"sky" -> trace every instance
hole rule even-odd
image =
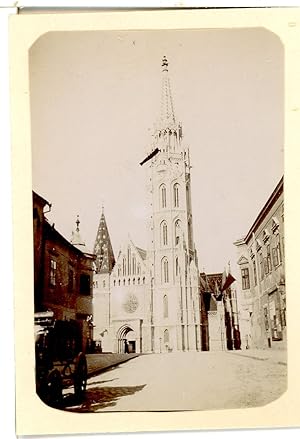
[[[189,146],[192,166],[192,199],[194,238],[199,260],[199,267],[208,273],[222,271],[229,260],[234,273],[237,258],[233,242],[245,235],[283,174],[284,50],[278,37],[263,28],[233,29],[146,31],[53,32],[45,34],[31,47],[29,60],[30,84],[33,189],[52,203],[52,212],[46,216],[64,236],[69,239],[78,214],[81,222],[80,229],[88,248],[93,248],[103,204],[106,219],[115,255],[124,241],[130,237],[137,246],[146,248],[148,207],[146,203],[146,170],[138,164],[150,149],[152,128],[159,116],[161,84],[161,60],[164,55],[168,57],[175,116],[183,125],[184,144]]]

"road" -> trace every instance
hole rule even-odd
[[[287,382],[285,365],[269,359],[255,359],[228,352],[191,352],[186,353],[152,354],[140,356],[89,379],[87,389],[85,401],[80,405],[67,405],[64,410],[79,412],[130,411],[199,410],[240,408],[262,406],[276,399],[285,391]]]

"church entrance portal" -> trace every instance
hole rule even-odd
[[[135,332],[130,326],[126,325],[121,327],[118,331],[117,335],[118,347],[118,353],[135,353],[136,351],[136,336]]]

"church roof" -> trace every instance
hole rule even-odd
[[[104,211],[102,208],[102,213],[101,215],[97,233],[94,246],[94,253],[96,256],[96,273],[110,273],[115,265],[115,259],[112,247],[104,213]]]
[[[146,250],[140,248],[135,246],[139,254],[143,260],[146,260],[147,254]]]

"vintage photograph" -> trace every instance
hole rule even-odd
[[[55,409],[77,413],[216,410],[261,407],[279,398],[287,389],[287,334],[284,239],[284,47],[277,35],[262,27],[242,28],[233,29],[93,31],[47,32],[35,41],[29,52],[30,108],[32,169],[34,292],[35,385],[40,401]]]

